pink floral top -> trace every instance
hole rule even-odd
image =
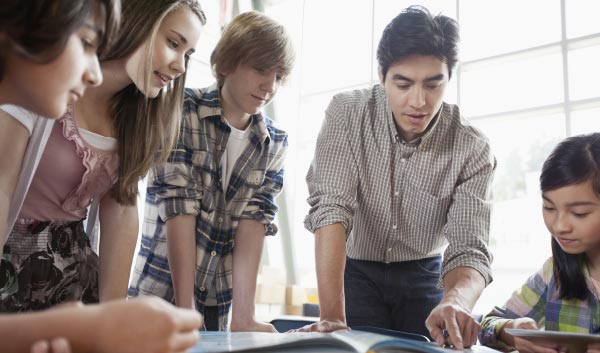
[[[118,164],[118,158],[115,139],[95,134],[77,127],[73,109],[69,107],[67,113],[55,123],[47,144],[18,217],[46,221],[75,221],[87,217],[87,208],[95,198],[103,196],[114,184],[117,176]]]

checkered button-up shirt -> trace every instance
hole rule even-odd
[[[587,300],[569,299],[558,299],[559,291],[556,279],[553,274],[553,259],[549,258],[538,272],[531,276],[519,290],[515,291],[503,307],[497,307],[482,320],[479,338],[481,344],[497,347],[504,349],[510,348],[498,339],[504,325],[510,320],[524,317],[528,317],[534,320],[539,328],[548,331],[559,331],[596,334],[600,333],[600,305],[598,296],[595,292],[593,283],[586,266],[582,267],[588,290],[588,296]]]
[[[323,226],[338,223],[345,227],[347,236],[347,253],[350,258],[388,263],[421,259],[439,255],[445,246],[442,275],[460,266],[470,267],[480,272],[487,282],[491,281],[490,267],[491,255],[488,249],[491,203],[491,183],[496,164],[487,139],[476,129],[462,119],[457,106],[444,103],[428,131],[416,141],[407,144],[399,138],[385,92],[377,85],[372,88],[342,93],[335,96],[327,109],[325,119],[318,138],[315,155],[307,176],[310,211],[305,220],[305,227],[312,232]]]
[[[167,257],[166,222],[169,218],[179,215],[196,215],[196,273],[194,290],[196,306],[202,313],[210,287],[214,282],[219,316],[220,329],[225,330],[232,297],[232,254],[235,233],[240,219],[252,219],[265,224],[265,235],[274,235],[278,228],[272,223],[278,208],[274,200],[281,190],[283,183],[283,161],[287,146],[287,134],[273,126],[272,121],[260,113],[252,117],[250,142],[235,164],[227,189],[223,191],[221,161],[231,131],[222,117],[217,85],[204,89],[187,89],[185,93],[183,119],[177,144],[171,153],[168,162],[155,167],[149,175],[141,246],[128,295],[154,294],[174,303],[174,293]]]

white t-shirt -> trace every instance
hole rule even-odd
[[[250,142],[249,138],[250,136],[250,131],[249,126],[244,130],[239,130],[229,124],[225,118],[224,120],[231,129],[231,131],[226,148],[221,160],[222,175],[223,175],[222,183],[223,191],[226,192],[233,170],[238,159]]]

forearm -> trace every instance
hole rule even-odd
[[[180,215],[169,219],[166,223],[167,231],[167,242],[169,266],[171,273],[175,295],[175,301],[177,306],[191,309],[195,309],[194,298],[194,287],[196,268],[196,253],[195,230],[196,217],[192,215]]]
[[[100,300],[102,302],[114,299],[121,299],[126,298],[132,262],[136,244],[138,232],[137,217],[134,222],[117,222],[114,227],[101,230],[100,245],[100,271],[99,278]]]
[[[138,234],[138,211],[136,205],[130,206],[120,205],[111,196],[107,195],[101,200],[99,217],[101,234],[100,239],[99,253],[100,269],[99,277],[100,301],[102,302],[114,299],[119,299],[126,298],[132,262]]]
[[[95,336],[94,332],[97,328],[98,322],[96,316],[97,306],[90,307],[62,308],[33,313],[5,314],[0,315],[0,342],[2,342],[2,351],[18,353],[29,353],[32,345],[35,341],[53,339],[59,337],[64,337],[68,340],[73,352],[88,352],[94,350]]]
[[[250,322],[254,320],[255,308],[255,303],[256,281],[265,238],[265,225],[253,220],[241,219],[236,232],[235,241],[235,246],[233,252],[233,304],[232,321],[242,324]]]
[[[471,310],[480,296],[485,287],[485,280],[481,274],[473,268],[467,267],[457,267],[446,274],[443,279],[444,289],[444,297],[441,302],[454,302],[459,304],[466,309]]]
[[[346,260],[346,247],[345,228],[340,224],[333,224],[319,228],[315,233],[315,249],[316,267],[321,320],[336,321],[346,322],[344,296],[344,272]]]

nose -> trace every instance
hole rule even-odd
[[[554,218],[553,223],[552,221],[553,232],[558,235],[562,234],[566,234],[570,232],[572,228],[569,218],[568,214],[563,212],[558,212],[558,213]]]
[[[263,80],[261,81],[260,88],[263,91],[269,94],[271,94],[275,93],[278,87],[279,83],[277,76],[278,74],[276,70],[272,70],[263,75]]]
[[[83,77],[83,82],[88,86],[98,86],[103,82],[103,77],[98,58],[95,54],[86,69],[85,69]]]
[[[170,67],[176,74],[176,76],[178,76],[184,73],[186,69],[186,55],[184,54],[178,54],[171,64]]]
[[[409,105],[413,108],[417,109],[421,108],[426,104],[425,93],[423,89],[423,88],[418,85],[415,85],[411,91],[410,93],[409,100]]]

